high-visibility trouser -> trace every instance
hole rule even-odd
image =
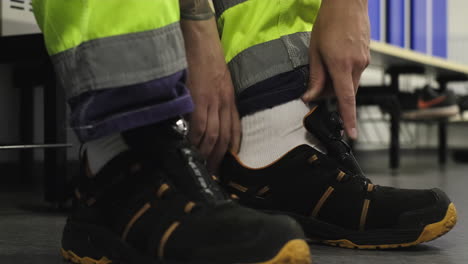
[[[270,94],[275,93],[279,99],[274,99],[277,103],[289,97],[282,92],[269,90],[263,91],[263,87],[256,89],[262,82],[288,72],[296,71],[296,75],[301,75],[304,68],[309,63],[308,52],[311,31],[321,4],[321,0],[214,0],[219,31],[223,48],[225,52],[225,57],[229,67],[240,106],[245,102],[252,105],[252,97],[260,97],[262,103],[269,103],[261,98],[263,94]],[[285,88],[286,92],[290,93],[290,88]],[[300,91],[305,89],[303,84]],[[269,82],[273,84],[278,82]]]
[[[33,0],[33,7],[36,19],[44,35],[47,48],[54,66],[58,82],[66,91],[68,101],[72,111],[70,121],[79,138],[84,142],[111,134],[146,125],[190,112],[193,107],[190,96],[184,84],[185,80],[186,59],[183,38],[179,23],[180,17],[179,0]]]

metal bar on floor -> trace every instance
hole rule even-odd
[[[72,146],[72,144],[33,144],[29,145],[0,145],[0,150],[4,150],[21,149],[37,149],[56,148],[71,148]]]

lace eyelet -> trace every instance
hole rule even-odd
[[[191,213],[194,207],[196,207],[196,203],[195,203],[191,201],[187,203],[184,208],[184,212],[187,214]]]
[[[165,184],[162,184],[156,192],[156,194],[158,198],[162,198],[166,192],[170,189],[170,186],[168,184],[164,183]]]
[[[318,160],[318,156],[314,154],[314,155],[309,158],[308,158],[307,162],[310,164],[312,164]]]

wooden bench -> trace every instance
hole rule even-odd
[[[382,68],[390,77],[390,84],[377,86],[364,86],[360,88],[357,98],[358,105],[367,105],[376,104],[384,106],[388,111],[391,117],[390,122],[390,168],[398,168],[400,163],[400,157],[399,153],[400,149],[399,134],[401,115],[400,107],[397,96],[400,89],[399,76],[407,74],[433,75],[439,84],[441,90],[446,90],[448,82],[468,81],[468,65],[451,62],[445,59],[439,58],[380,42],[371,42],[371,65]],[[439,129],[439,145],[438,149],[439,161],[442,165],[446,162],[447,144],[447,120],[437,120]]]

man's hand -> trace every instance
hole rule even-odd
[[[369,46],[370,42],[370,30],[368,12],[368,0],[323,0],[322,5],[312,31],[310,47],[309,53],[310,57],[310,82],[308,90],[303,96],[304,102],[309,102],[322,95],[327,94],[325,86],[331,85],[338,101],[340,113],[344,121],[345,130],[349,137],[357,139],[356,120],[356,104],[355,97],[358,88],[361,75],[365,68],[368,66],[370,58]]]
[[[241,132],[239,116],[235,103],[234,90],[229,71],[225,62],[216,25],[214,18],[211,19],[202,21],[182,20],[181,24],[184,36],[186,47],[189,73],[188,78],[187,85],[191,92],[195,105],[195,110],[191,115],[189,121],[190,127],[189,134],[189,138],[194,145],[198,147],[201,153],[208,160],[208,168],[214,173],[229,147],[236,153],[239,149]]]

